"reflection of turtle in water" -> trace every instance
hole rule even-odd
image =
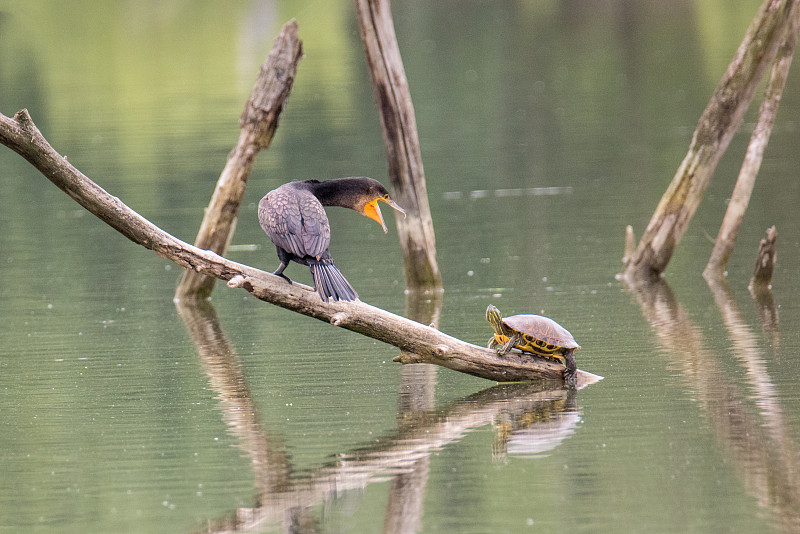
[[[488,348],[496,349],[499,354],[504,355],[514,348],[565,363],[566,368],[565,379],[568,383],[575,383],[576,366],[574,351],[580,348],[570,332],[551,319],[537,315],[517,315],[504,318],[495,306],[489,305],[486,311],[486,317],[495,332],[488,342]]]
[[[492,447],[492,458],[496,461],[506,461],[509,455],[525,458],[540,458],[546,456],[564,441],[575,433],[583,415],[577,407],[576,390],[571,389],[549,392],[543,396],[539,393],[525,399],[524,404],[530,403],[532,399],[538,399],[521,411],[514,409],[501,412],[496,418],[496,437]]]

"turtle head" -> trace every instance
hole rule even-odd
[[[499,310],[494,306],[490,304],[487,308],[486,313],[486,317],[487,321],[491,324],[496,333],[503,333],[502,320],[502,316]]]

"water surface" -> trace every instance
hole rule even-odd
[[[418,302],[404,293],[402,261],[391,219],[387,236],[369,219],[332,208],[333,256],[365,301],[396,313],[414,316],[466,341],[483,344],[491,333],[483,311],[492,302],[505,314],[544,313],[568,327],[582,346],[578,366],[606,379],[575,394],[541,385],[501,385],[442,369],[393,363],[396,349],[218,287],[210,306],[176,308],[171,299],[180,268],[131,243],[91,216],[9,150],[0,148],[0,429],[0,532],[189,532],[246,529],[257,532],[799,532],[798,470],[800,308],[797,155],[798,75],[793,71],[724,287],[710,288],[701,277],[756,115],[749,113],[667,271],[666,284],[638,292],[616,281],[627,223],[641,233],[688,146],[693,127],[760,2],[697,0],[676,2],[395,2],[394,15],[418,120],[445,291],[440,300]],[[256,203],[265,192],[290,179],[370,175],[388,183],[381,136],[351,3],[318,1],[131,5],[0,1],[0,110],[8,116],[25,106],[54,147],[97,183],[167,231],[192,242],[217,177],[237,136],[237,120],[258,69],[283,21],[297,17],[306,55],[272,147],[260,155],[245,198],[230,259],[272,270],[278,262],[256,219]],[[759,238],[777,224],[779,255],[771,299],[756,300],[746,290]],[[307,284],[310,276],[298,265],[286,273]]]

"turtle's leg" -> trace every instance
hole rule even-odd
[[[577,369],[576,362],[574,355],[574,349],[567,349],[564,354],[566,369],[564,374],[564,378],[565,382],[569,387],[574,388],[576,384],[576,373]]]
[[[519,334],[513,334],[509,339],[498,351],[499,355],[504,355],[508,354],[515,345],[519,342],[520,338]]]
[[[493,336],[488,340],[487,344],[487,348],[491,349],[495,349],[499,344],[495,336]]]

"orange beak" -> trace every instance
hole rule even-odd
[[[364,215],[374,220],[380,224],[384,232],[388,234],[388,230],[385,224],[382,214],[378,205],[378,201],[382,201],[386,203],[394,209],[405,215],[405,210],[403,209],[393,201],[389,199],[379,198],[366,204],[364,208]]]

